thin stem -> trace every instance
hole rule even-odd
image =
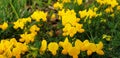
[[[12,7],[13,11],[15,14],[18,20],[19,17],[11,1],[11,0],[10,1],[10,6]]]

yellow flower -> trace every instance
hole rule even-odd
[[[10,43],[15,45],[16,47],[17,41],[15,38],[11,38],[10,41]]]
[[[14,24],[13,28],[16,29],[18,29],[20,27],[22,30],[24,26],[24,23],[19,21],[21,20],[19,18],[17,21],[12,24]]]
[[[0,45],[0,53],[2,56],[1,55],[0,57],[4,56],[2,57],[6,58],[10,58],[14,56],[17,58],[20,58],[20,55],[26,53],[24,52],[28,51],[27,45],[25,44],[19,43],[21,42],[17,42],[15,38],[13,38],[11,39],[9,40],[11,41],[7,40],[1,40]],[[22,48],[22,49],[21,50],[21,48]]]
[[[90,19],[93,17],[96,17],[97,13],[96,15],[96,11],[95,13],[92,9],[89,9],[88,12],[87,12]]]
[[[63,16],[65,13],[65,9],[60,10],[62,11],[58,11],[58,15],[61,16]]]
[[[73,58],[78,58],[79,53],[80,55],[80,50],[76,47],[71,47],[69,51],[68,52],[70,56],[73,56]]]
[[[104,55],[104,51],[102,50],[103,48],[103,43],[101,41],[97,44],[95,45],[97,46],[96,53],[100,55]]]
[[[53,7],[56,9],[60,9],[58,8],[62,9],[63,8],[63,4],[58,2],[57,2],[55,3],[54,3]]]
[[[96,0],[99,4],[100,2],[100,5],[106,4],[111,6],[113,8],[118,5],[118,4],[117,0]]]
[[[83,18],[87,16],[87,11],[85,10],[81,11],[79,11],[80,17],[81,18]]]
[[[27,44],[34,41],[34,38],[36,34],[36,32],[28,34],[27,33],[26,31],[25,34],[21,34],[20,37],[22,37],[18,40],[21,42],[25,42]]]
[[[13,48],[12,52],[13,56],[15,56],[17,58],[21,58],[20,54],[21,54],[20,48]]]
[[[39,26],[38,28],[37,25],[33,25],[32,27],[31,25],[30,32],[35,32],[40,30]]]
[[[54,55],[56,55],[58,48],[59,47],[57,43],[56,42],[52,42],[48,44],[48,50]]]
[[[14,56],[17,58],[21,58],[21,54],[24,54],[27,50],[28,52],[28,48],[26,44],[23,44],[19,42],[17,42],[17,43],[13,49],[12,50],[13,57]],[[21,48],[22,48],[22,49],[21,50]]]
[[[77,32],[76,28],[75,27],[71,27],[69,32],[70,34],[70,37],[73,37]],[[72,32],[70,32],[70,31],[71,31]]]
[[[74,3],[78,2],[76,3],[79,5],[83,4],[82,3],[82,0],[74,0]]]
[[[41,46],[40,49],[40,54],[43,54],[47,48],[47,41],[46,40],[42,40]]]
[[[120,10],[120,4],[118,7],[117,5],[117,10]]]
[[[88,40],[84,40],[86,41],[83,41],[83,44],[80,50],[82,51],[86,51],[88,48],[90,44]]]
[[[67,54],[70,49],[72,46],[72,45],[69,41],[67,37],[66,37],[64,41],[65,42],[59,42],[59,45],[63,48],[62,53],[63,54]]]
[[[79,33],[82,33],[86,30],[82,29],[83,25],[84,24],[76,24],[76,28]]]
[[[76,39],[75,43],[75,47],[79,49],[80,50],[83,45],[82,41],[81,41],[77,39]]]
[[[113,9],[110,7],[106,8],[105,11],[106,13],[110,13],[113,12]]]
[[[110,3],[112,8],[113,8],[118,5],[118,2],[115,0],[111,0],[111,2]]]
[[[31,16],[34,21],[35,19],[38,23],[39,22],[41,18],[43,21],[47,21],[47,17],[46,19],[47,15],[47,13],[45,13],[45,12],[36,10]]]
[[[94,11],[97,11],[99,9],[96,7],[94,7]]]
[[[83,31],[84,33],[84,28],[83,30],[81,25],[81,28],[78,22],[80,21],[80,18],[78,18],[77,19],[76,14],[74,10],[68,10],[70,9],[66,10],[66,11],[65,13],[64,9],[61,11],[59,11],[58,15],[61,16],[62,20],[62,25],[64,26],[63,31],[63,36],[65,36],[70,35],[68,36],[72,37],[78,32],[82,33]],[[77,26],[77,24],[78,24],[78,25]],[[77,28],[76,29],[76,27],[77,27]]]
[[[1,25],[0,26],[0,27],[2,30],[6,30],[8,26],[8,24],[9,23],[5,22]]]
[[[94,51],[95,52],[97,47],[96,46],[94,43],[90,43],[87,49],[87,55],[91,55]]]
[[[23,29],[25,24],[28,22],[31,22],[31,18],[29,17],[27,18],[20,18],[15,22],[12,23],[14,24],[13,28],[16,29],[20,28]]]

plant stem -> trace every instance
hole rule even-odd
[[[11,0],[10,1],[10,6],[12,7],[13,11],[15,14],[18,20],[19,17],[11,1]]]

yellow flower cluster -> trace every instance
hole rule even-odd
[[[62,22],[63,27],[64,25],[63,32],[63,36],[71,35],[69,36],[72,37],[78,32],[80,33],[84,32],[84,28],[83,30],[82,27],[83,25],[78,23],[80,20],[81,19],[76,17],[76,12],[75,14],[74,10],[67,10],[66,13],[64,9],[60,11],[59,11],[58,15],[61,16]]]
[[[83,41],[83,42],[77,39],[75,42],[75,46],[72,46],[72,45],[69,41],[67,37],[64,42],[59,42],[59,45],[63,48],[62,53],[62,54],[66,54],[64,55],[69,54],[71,56],[73,56],[73,58],[78,58],[78,56],[80,53],[80,51],[87,51],[87,55],[91,55],[94,51],[95,52],[100,55],[104,55],[104,53],[102,49],[103,49],[103,43],[101,41],[97,44],[91,43],[87,40]]]
[[[21,18],[17,20],[17,21],[12,24],[14,24],[13,28],[16,29],[20,28],[23,29],[25,24],[28,22],[31,22],[31,18],[29,17],[27,18]]]
[[[100,2],[100,5],[106,4],[111,6],[113,8],[118,5],[118,4],[117,0],[96,0],[99,4]]]
[[[41,18],[43,21],[47,21],[47,17],[46,19],[47,15],[47,13],[45,13],[42,11],[37,10],[30,16],[32,17],[25,18],[21,18],[17,20],[17,21],[12,24],[14,24],[13,28],[16,29],[21,28],[22,30],[27,22],[31,22],[32,20],[30,19],[37,20],[35,21],[39,22]]]
[[[96,17],[97,16],[96,12],[91,9],[90,9],[87,11],[86,9],[82,11],[79,11],[80,17],[80,18],[89,17],[91,20],[92,17]]]
[[[47,21],[47,17],[46,19],[47,15],[47,11],[46,13],[43,11],[36,10],[31,16],[34,21],[35,19],[38,23],[39,22],[41,18],[43,21]]]
[[[21,58],[21,54],[26,54],[24,53],[28,51],[28,49],[27,45],[19,42],[17,42],[15,38],[13,38],[9,40],[1,40],[0,45],[0,58],[12,58],[13,56],[17,58]]]
[[[25,42],[27,44],[31,42],[34,42],[34,38],[36,34],[34,33],[30,33],[29,35],[26,31],[25,33],[20,35],[21,38],[18,40],[21,42]]]
[[[8,26],[8,24],[9,23],[5,22],[1,25],[0,26],[0,27],[2,30],[6,30]]]
[[[69,55],[74,57],[72,58],[78,58],[78,56],[80,53],[80,51],[87,51],[87,55],[90,56],[88,55],[92,55],[93,52],[95,52],[99,55],[104,55],[104,51],[102,50],[103,48],[103,43],[101,41],[97,44],[93,43],[91,43],[87,40],[83,41],[83,42],[78,39],[77,38],[74,44],[74,45],[73,47],[73,43],[70,43],[67,37],[66,37],[63,43],[61,40],[59,43],[59,45],[55,42],[50,42],[48,45],[48,47],[47,46],[47,41],[46,40],[42,40],[42,44],[40,48],[40,54],[43,54],[46,50],[48,48],[48,51],[49,51],[53,54],[51,55],[56,55],[57,53],[57,49],[58,51],[59,46],[62,47],[63,49],[61,53],[65,55],[69,54]]]
[[[34,38],[37,34],[37,30],[38,31],[41,29],[35,25],[33,25],[32,27],[31,25],[30,32],[32,32],[28,34],[26,31],[25,33],[20,35],[22,37],[18,40],[21,42],[25,42],[27,44],[31,42],[34,42]]]

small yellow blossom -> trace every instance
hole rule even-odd
[[[58,8],[62,9],[63,8],[63,4],[58,2],[56,2],[56,4],[55,2],[53,6],[55,10],[56,9],[60,9]]]
[[[27,44],[34,41],[34,38],[36,34],[36,33],[37,32],[33,33],[28,34],[26,31],[25,33],[20,35],[22,37],[18,40],[21,42],[25,42]]]
[[[117,10],[120,10],[120,4],[118,7],[117,5]]]
[[[86,51],[88,48],[90,44],[88,40],[84,40],[86,41],[83,41],[83,44],[80,50],[82,51]]]
[[[79,53],[80,55],[80,50],[76,47],[71,47],[69,51],[68,50],[69,55],[73,57],[74,58],[78,58]]]
[[[63,54],[65,54],[66,55],[72,46],[72,45],[69,41],[67,37],[66,37],[64,41],[65,42],[59,42],[59,45],[63,48],[62,53]]]
[[[106,8],[105,11],[106,13],[110,13],[113,12],[113,9],[110,7]]]
[[[103,48],[103,43],[100,41],[97,45],[96,43],[97,48],[96,49],[96,53],[100,55],[104,55],[104,51],[102,50]]]
[[[99,5],[104,5],[105,4],[109,5],[113,8],[118,5],[118,4],[117,0],[95,0],[99,3],[101,4]]]
[[[47,21],[47,13],[46,13],[42,11],[36,10],[31,16],[34,21],[35,19],[38,23],[39,22],[41,18],[43,21]]]
[[[91,55],[94,51],[95,53],[97,46],[96,48],[96,44],[92,43],[90,43],[87,49],[87,55]]]
[[[112,8],[113,8],[118,5],[118,2],[115,0],[111,0],[111,2],[110,3]]]
[[[43,54],[47,48],[47,41],[46,40],[42,40],[41,46],[40,49],[40,54]]]
[[[8,26],[8,24],[9,23],[5,22],[1,25],[0,26],[0,27],[2,30],[6,30]]]
[[[85,30],[81,27],[83,27],[83,24],[76,24],[76,29],[79,33],[83,33]]]
[[[96,7],[94,7],[94,11],[97,11],[99,9]]]
[[[76,47],[80,50],[83,45],[82,41],[81,41],[77,39],[76,39],[75,43],[75,47]]]
[[[30,32],[35,32],[40,30],[39,26],[38,28],[37,25],[33,25],[32,27],[31,25]]]
[[[13,28],[16,29],[20,28],[23,29],[25,24],[28,22],[31,22],[31,18],[29,17],[27,18],[21,18],[19,19],[15,22],[12,23],[14,24]]]
[[[76,3],[79,5],[83,4],[82,3],[82,0],[74,0],[74,3],[78,2]]]
[[[87,10],[82,10],[84,11],[79,11],[80,17],[81,18],[83,18],[87,16]]]
[[[57,51],[59,47],[57,43],[55,42],[50,42],[48,45],[48,50],[53,54],[51,55],[56,55]]]
[[[88,12],[87,12],[90,19],[93,17],[96,17],[97,13],[96,15],[96,11],[95,13],[92,9],[89,9]]]

